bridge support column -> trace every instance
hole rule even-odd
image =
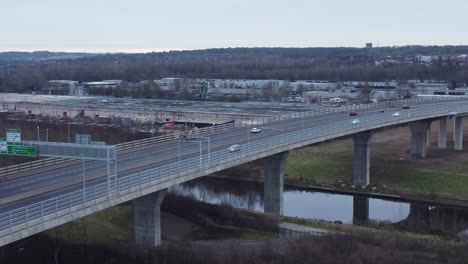
[[[407,218],[402,222],[404,223],[410,227],[414,228],[417,230],[428,230],[430,227],[429,219],[430,217],[430,213],[429,206],[421,204],[411,203],[410,206],[410,211]]]
[[[147,246],[157,246],[161,244],[161,237],[160,214],[160,206],[164,198],[166,190],[162,190],[155,193],[152,193],[134,200],[134,218],[135,240],[136,244]]]
[[[354,152],[353,161],[353,181],[356,186],[367,186],[370,182],[369,170],[370,166],[370,143],[373,133],[369,131],[354,134],[353,137]]]
[[[264,213],[270,213],[279,215],[283,215],[283,192],[284,170],[284,165],[288,155],[288,152],[283,152],[264,158]]]
[[[422,158],[426,157],[426,152],[427,154],[426,147],[427,140],[426,138],[427,134],[427,130],[430,124],[430,122],[426,121],[418,121],[414,122],[408,123],[411,130],[411,154],[413,158]]]
[[[463,150],[463,132],[464,128],[463,123],[463,117],[459,116],[460,117],[454,117],[454,149],[457,150]]]
[[[447,120],[448,119],[444,118],[439,120],[439,125],[438,144],[438,148],[443,149],[444,149],[448,146],[446,144],[447,140],[446,136]]]
[[[354,196],[353,199],[353,223],[356,224],[364,224],[368,222],[369,220],[369,199],[368,197],[360,196]]]
[[[426,131],[426,147],[431,147],[431,126],[430,123]]]

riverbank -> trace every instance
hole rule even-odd
[[[453,144],[452,126],[450,122],[447,127],[448,149],[440,149],[436,147],[438,127],[434,123],[431,128],[432,132],[431,139],[432,147],[428,148],[426,159],[412,159],[410,153],[410,134],[409,128],[403,127],[384,130],[375,134],[372,139],[371,151],[370,184],[366,189],[356,188],[352,183],[352,142],[350,138],[340,139],[291,151],[285,164],[285,184],[295,187],[350,194],[360,194],[391,199],[397,199],[406,201],[427,202],[438,204],[461,206],[468,206],[468,151],[455,151],[451,149]],[[230,178],[238,180],[263,181],[263,161],[254,162],[211,175],[213,177]],[[468,140],[467,134],[464,140]]]
[[[467,257],[467,245],[440,236],[403,232],[394,229],[357,226],[291,217],[281,217],[238,209],[225,205],[212,205],[189,198],[176,196],[169,194],[162,208],[171,209],[162,214],[163,245],[157,248],[140,248],[135,246],[133,242],[132,220],[133,210],[131,202],[114,207],[72,222],[45,233],[22,240],[2,248],[1,263],[46,263],[68,263],[75,261],[82,263],[208,263],[303,263],[298,261],[312,258],[318,263],[342,263],[351,257],[357,263],[464,263]],[[303,226],[329,230],[330,234],[297,239],[277,239],[273,228],[280,222],[296,223]],[[108,240],[94,240],[97,236]],[[173,238],[167,239],[168,233]]]
[[[290,223],[317,229],[310,235],[323,234],[338,234],[375,233],[383,236],[390,235],[395,232],[405,239],[410,239],[434,241],[452,241],[461,239],[455,234],[450,234],[442,231],[432,232],[426,229],[416,230],[409,229],[404,223],[392,223],[388,221],[375,221],[371,220],[362,225],[356,225],[339,221],[329,221],[317,219],[308,219],[300,217],[270,215],[260,212],[237,208],[227,204],[212,204],[198,200],[190,196],[183,196],[170,192],[166,196],[161,206],[161,232],[162,240],[166,243],[175,243],[187,241],[210,240],[257,240],[261,241],[270,240],[280,236],[280,229]],[[86,243],[102,245],[113,247],[134,244],[133,221],[133,203],[126,203],[99,212],[52,229],[43,233],[53,238],[61,239],[78,243]]]

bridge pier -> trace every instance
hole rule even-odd
[[[422,158],[426,157],[427,153],[426,148],[427,138],[426,140],[427,134],[427,130],[431,122],[427,121],[417,121],[409,123],[409,126],[411,130],[411,154],[413,158]]]
[[[367,131],[359,133],[353,135],[353,149],[354,153],[353,158],[353,181],[356,186],[367,186],[370,182],[370,177],[369,173],[370,169],[370,143],[373,133],[372,131]]]
[[[426,147],[431,147],[431,125],[430,123],[426,131]]]
[[[464,128],[463,123],[463,117],[459,116],[458,117],[454,117],[454,149],[457,150],[463,150],[463,132]]]
[[[439,125],[438,144],[438,148],[443,149],[447,148],[446,144],[447,140],[446,136],[447,120],[446,118],[443,118],[439,120]]]
[[[134,200],[134,215],[135,243],[139,245],[150,246],[157,246],[161,244],[161,236],[160,213],[160,206],[163,200],[167,190],[162,190],[157,192],[149,194],[145,196],[140,197]]]
[[[369,199],[368,197],[360,196],[354,196],[353,199],[353,224],[363,224],[368,223],[369,219]]]
[[[410,211],[407,218],[403,221],[405,224],[418,230],[428,230],[430,225],[429,224],[429,215],[430,213],[429,206],[422,204],[411,203],[410,206]]]
[[[264,212],[279,215],[283,215],[283,193],[284,171],[284,165],[288,155],[288,152],[283,152],[264,158]]]

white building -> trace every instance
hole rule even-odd
[[[87,88],[99,88],[106,89],[118,87],[124,81],[120,80],[103,80],[105,81],[93,82],[85,82],[84,85]]]
[[[82,85],[80,85],[78,81],[66,80],[48,80],[49,86],[48,90],[49,94],[67,94],[71,96],[81,96],[85,95],[84,89]]]
[[[415,63],[430,64],[432,61],[432,56],[418,55],[416,55],[415,58]]]

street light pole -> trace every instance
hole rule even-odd
[[[39,142],[40,141],[39,130],[39,126],[35,127],[37,128],[37,141]]]
[[[70,123],[68,123],[68,131],[67,129],[68,133],[68,143],[70,143]]]
[[[203,168],[203,164],[202,153],[202,143],[201,141],[197,142],[199,143],[200,151],[200,170],[204,169]]]
[[[180,162],[181,156],[180,143],[180,139],[179,137],[178,144],[178,174],[180,177]]]
[[[82,169],[83,185],[83,208],[85,208],[86,198],[86,192],[85,175],[85,163],[84,156],[85,155],[81,154],[82,158]]]
[[[250,152],[250,130],[249,129],[247,130],[248,134],[248,141],[247,148],[247,152]]]
[[[211,148],[210,137],[207,138],[208,142],[208,161],[210,167],[211,165]]]
[[[208,163],[211,167],[211,141],[210,137],[197,137],[197,139],[205,139],[207,141],[207,145],[208,149],[207,148],[208,156]]]
[[[48,142],[48,133],[49,129],[46,129],[46,142]]]

